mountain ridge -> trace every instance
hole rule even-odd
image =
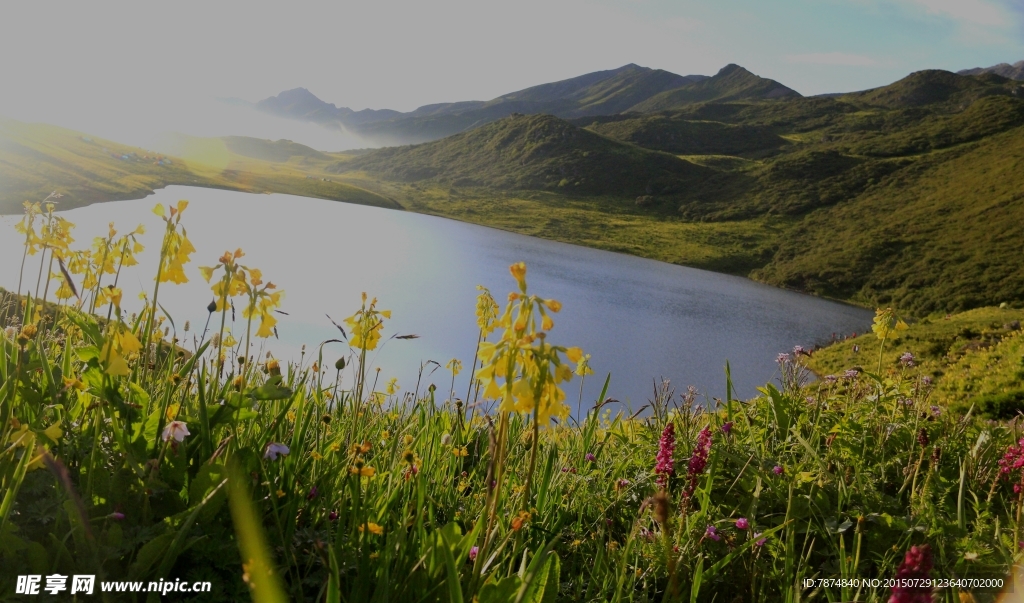
[[[1006,63],[1002,63],[989,67],[982,68],[982,67],[961,70],[956,73],[962,75],[979,75],[991,73],[1015,80],[1024,81],[1024,60],[1012,64]]]

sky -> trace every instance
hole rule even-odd
[[[3,3],[0,7],[0,115],[73,127],[102,135],[115,131],[120,137],[167,128],[197,134],[245,134],[271,138],[294,127],[210,105],[213,98],[232,97],[255,101],[293,87],[306,87],[325,101],[353,108],[388,108],[407,111],[427,103],[488,99],[520,88],[632,63],[682,74],[713,74],[728,63],[737,63],[764,77],[773,78],[806,95],[858,90],[885,85],[919,69],[934,68],[953,70],[1024,60],[1024,0],[518,0],[514,2],[463,0],[290,1],[286,3],[182,2]]]

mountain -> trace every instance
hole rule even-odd
[[[843,98],[856,102],[893,108],[943,104],[951,106],[965,106],[982,97],[992,95],[1020,95],[1019,86],[1003,77],[991,73],[969,76],[959,75],[951,72],[939,70],[927,70],[914,73],[890,85],[862,92],[845,95]]]
[[[626,111],[640,113],[646,113],[676,109],[684,105],[707,102],[717,102],[770,100],[801,97],[799,93],[771,79],[762,78],[735,64],[730,64],[720,70],[715,76],[662,92],[632,106]]]
[[[373,111],[369,109],[357,112],[324,102],[302,87],[256,103],[257,108],[281,116],[310,121],[326,125],[341,125],[355,133],[383,144],[407,144],[436,140],[516,113],[545,114],[568,118],[619,113],[659,93],[704,81],[708,77],[698,75],[682,76],[665,71],[629,64],[617,69],[595,72],[506,94],[488,101],[468,101],[427,105],[407,113],[385,110]]]
[[[387,180],[440,184],[446,186],[477,187],[508,190],[525,189],[561,191],[572,194],[616,196],[630,198],[648,195],[671,195],[711,174],[709,170],[666,154],[643,149],[611,140],[549,115],[527,115],[516,114],[441,140],[417,145],[379,149],[339,163],[330,169],[339,172],[363,171]]]
[[[280,116],[314,122],[326,125],[334,125],[340,123],[347,125],[356,125],[390,118],[401,114],[396,111],[386,109],[380,110],[365,109],[360,111],[354,111],[346,107],[340,107],[324,102],[305,88],[297,88],[280,93],[276,96],[264,99],[254,104],[257,109]]]
[[[1013,80],[1024,81],[1024,61],[1019,61],[1012,65],[1006,63],[1002,63],[991,67],[967,69],[956,72],[961,75],[979,75],[991,73]]]

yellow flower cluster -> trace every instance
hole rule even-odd
[[[495,324],[504,331],[498,341],[481,343],[479,355],[483,366],[475,374],[484,386],[484,397],[500,401],[499,412],[534,413],[538,424],[546,427],[552,419],[566,419],[570,409],[564,402],[566,395],[558,384],[572,380],[573,371],[560,355],[564,355],[570,362],[579,363],[583,357],[582,351],[577,347],[568,348],[552,345],[546,342],[547,331],[554,325],[547,312],[557,313],[562,307],[559,302],[528,295],[526,281],[526,265],[518,262],[509,268],[519,287],[519,293],[510,293],[507,307]]]
[[[873,321],[872,330],[880,340],[886,339],[899,331],[908,329],[907,323],[901,318],[896,313],[891,307],[884,309],[876,309],[876,315]]]
[[[162,204],[157,204],[153,210],[154,214],[163,218],[166,224],[166,228],[163,240],[157,278],[159,282],[187,283],[188,279],[184,272],[184,265],[190,261],[189,256],[196,251],[192,244],[188,239],[183,227],[179,228],[181,215],[188,205],[188,201],[182,200],[166,211]]]
[[[493,331],[497,326],[496,321],[500,308],[498,304],[492,296],[489,290],[485,287],[478,285],[476,288],[482,292],[477,296],[476,309],[477,324],[484,338]]]
[[[376,310],[377,299],[373,298],[367,307],[367,296],[365,291],[362,295],[362,305],[359,311],[344,320],[351,330],[349,338],[349,344],[354,347],[366,351],[374,350],[379,342],[383,325],[383,319],[391,319],[391,310]]]
[[[227,307],[229,298],[241,295],[247,296],[247,304],[242,313],[245,319],[260,318],[260,324],[256,333],[257,337],[267,338],[273,335],[277,320],[271,313],[280,306],[285,291],[276,291],[276,285],[270,282],[264,283],[261,270],[239,264],[237,260],[246,255],[240,248],[233,252],[227,251],[218,259],[219,263],[212,267],[200,267],[200,271],[206,281],[210,282],[216,270],[223,269],[224,276],[212,285],[211,289],[215,295],[216,311],[222,311]]]

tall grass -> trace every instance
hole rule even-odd
[[[99,580],[210,580],[215,592],[196,600],[421,601],[888,601],[890,589],[846,583],[804,588],[806,578],[890,578],[912,546],[931,545],[935,577],[1003,578],[1018,557],[1022,498],[1013,442],[1020,437],[1015,423],[987,422],[931,407],[929,387],[909,365],[882,363],[873,371],[851,370],[839,378],[808,383],[804,352],[779,355],[780,379],[751,400],[698,401],[692,389],[678,395],[663,382],[641,415],[613,414],[605,393],[569,418],[571,380],[588,372],[581,349],[556,344],[558,302],[528,292],[525,265],[512,265],[515,287],[504,310],[485,289],[478,299],[479,346],[465,400],[455,396],[460,362],[450,362],[451,387],[405,390],[378,382],[367,353],[389,337],[388,313],[369,297],[337,328],[345,355],[325,358],[325,346],[294,364],[252,355],[252,339],[273,335],[280,294],[258,270],[241,264],[241,250],[224,254],[216,266],[201,269],[216,294],[208,323],[189,348],[158,300],[160,283],[182,282],[190,256],[180,205],[161,212],[165,220],[158,279],[144,311],[131,317],[120,308],[122,292],[101,275],[121,273],[127,253],[105,270],[109,249],[120,249],[113,230],[90,253],[71,250],[70,223],[37,232],[35,220],[57,225],[54,211],[32,205],[21,229],[46,281],[3,299],[4,336],[0,350],[0,595],[10,594],[17,574],[96,574]],[[897,324],[890,310],[879,324],[887,339]],[[58,280],[56,301],[46,301],[48,279]],[[973,590],[979,601],[995,591]],[[939,593],[953,601],[957,588]],[[244,312],[228,312],[234,299]]]

